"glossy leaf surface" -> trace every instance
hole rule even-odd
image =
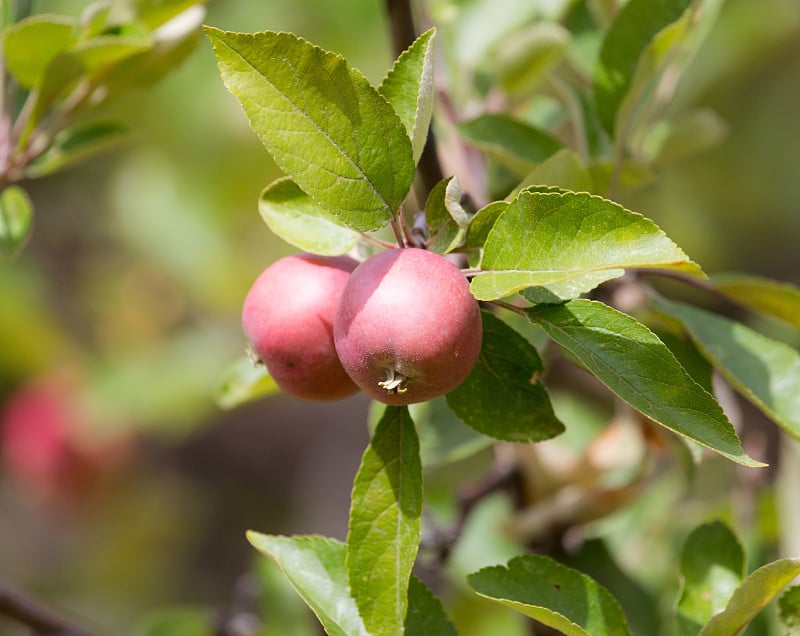
[[[541,305],[528,310],[531,320],[542,326],[549,336],[573,355],[591,372],[617,395],[645,415],[669,429],[717,452],[738,463],[750,466],[763,465],[746,455],[731,424],[714,398],[692,379],[665,345],[644,325],[633,318],[599,302],[586,300],[575,300],[559,305]]]
[[[435,29],[429,29],[418,38],[396,61],[379,88],[380,93],[388,100],[403,123],[411,141],[414,163],[418,161],[424,148],[433,111],[434,97],[433,72],[433,58]]]
[[[254,547],[276,562],[293,587],[317,616],[329,636],[372,636],[365,628],[355,603],[349,593],[345,557],[345,546],[337,541],[318,536],[303,536],[287,537],[267,535],[249,531],[246,536]]]
[[[507,566],[488,567],[468,576],[468,584],[481,596],[497,601],[569,636],[622,636],[631,634],[626,619],[618,603],[607,591],[586,575],[562,565],[547,557],[536,555],[527,555],[512,559]]]
[[[224,83],[240,102],[254,130],[277,163],[305,193],[347,225],[361,231],[375,230],[388,222],[409,190],[415,172],[411,144],[403,124],[388,103],[359,71],[349,66],[341,56],[323,50],[289,33],[264,32],[255,34],[235,33],[206,27],[206,32],[213,45]]]
[[[790,434],[800,440],[800,352],[787,345],[769,338],[742,324],[712,313],[678,302],[659,299],[655,305],[680,320],[703,353],[731,384]]]
[[[485,243],[482,268],[487,271],[474,277],[470,288],[478,300],[493,300],[530,287],[544,287],[552,296],[551,301],[573,298],[592,289],[604,281],[621,276],[626,268],[662,268],[679,270],[698,276],[704,276],[699,267],[650,220],[606,199],[585,193],[524,191],[494,223]]]
[[[347,546],[347,571],[351,591],[367,629],[372,636],[401,636],[408,605],[407,590],[419,543],[422,505],[422,471],[418,437],[407,408],[389,406],[385,411],[365,452],[354,483]]]
[[[539,379],[545,368],[535,348],[521,335],[494,315],[483,311],[483,341],[480,356],[473,371],[461,385],[446,395],[448,405],[469,426],[482,433],[496,439],[519,442],[534,442],[552,438],[564,431],[564,425],[556,418],[547,391]]]
[[[279,237],[302,250],[321,255],[340,255],[351,249],[360,239],[360,234],[340,224],[335,217],[317,204],[300,189],[291,179],[284,178],[270,184],[262,191],[258,205],[261,216],[271,230]]]

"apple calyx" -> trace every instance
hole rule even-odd
[[[386,380],[377,383],[388,392],[396,395],[406,393],[408,389],[406,383],[408,379],[405,375],[401,374],[392,368],[388,368],[386,371]]]

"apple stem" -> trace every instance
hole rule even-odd
[[[408,378],[391,368],[386,370],[386,380],[378,383],[381,387],[385,388],[388,392],[396,394],[404,394],[408,389],[405,385]]]
[[[390,222],[390,225],[394,233],[396,241],[397,241],[398,247],[402,248],[406,247],[404,239],[398,223],[398,217],[394,217]]]

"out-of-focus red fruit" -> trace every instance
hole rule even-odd
[[[387,404],[400,405],[426,401],[450,391],[466,379],[478,359],[482,338],[482,326],[479,307],[469,289],[469,284],[459,269],[442,256],[415,247],[385,251],[371,257],[354,271],[343,293],[334,322],[335,347],[344,368],[362,389],[376,399]]]
[[[351,273],[358,265],[357,261],[345,256],[329,257],[306,254],[297,254],[276,261],[261,274],[251,288],[244,303],[242,318],[243,330],[255,354],[266,366],[270,374],[283,391],[300,398],[319,401],[335,400],[357,392],[358,388],[346,373],[338,359],[333,340],[333,318],[341,294]]]
[[[22,387],[8,400],[0,413],[0,450],[3,462],[14,479],[30,492],[42,499],[60,503],[71,502],[87,493],[119,458],[124,445],[119,440],[93,439],[87,432],[87,415],[82,411],[77,398],[74,378],[69,373],[55,373],[35,379]]]

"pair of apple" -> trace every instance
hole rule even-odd
[[[301,253],[281,259],[263,271],[250,290],[243,305],[243,328],[252,350],[284,392],[311,400],[335,400],[362,390],[383,403],[401,405],[425,401],[450,391],[466,379],[479,357],[482,337],[482,325],[479,307],[461,270],[440,255],[417,248],[397,248],[378,253],[360,264],[347,256],[327,257]]]

